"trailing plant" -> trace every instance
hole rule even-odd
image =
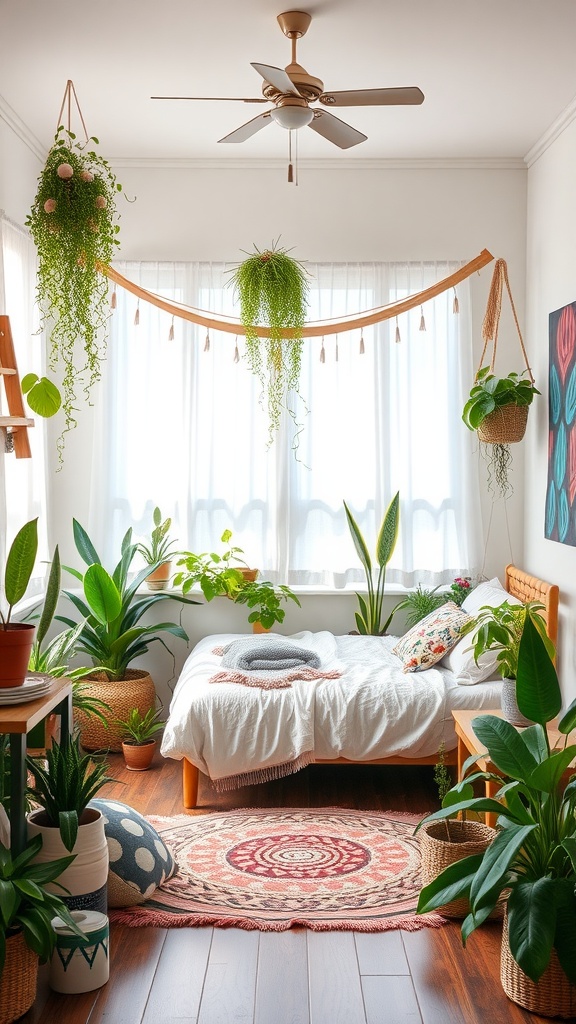
[[[271,248],[263,251],[257,250],[233,270],[231,281],[240,303],[240,318],[246,336],[246,356],[250,370],[258,379],[261,385],[263,400],[269,417],[269,441],[271,442],[279,426],[282,409],[286,407],[294,419],[295,414],[289,407],[288,397],[291,390],[298,396],[303,342],[302,333],[308,308],[308,284],[307,273],[302,263],[290,256],[287,249],[278,247],[276,242]],[[269,337],[261,337],[257,330],[258,325],[269,327]]]
[[[52,925],[53,917],[60,917],[75,934],[86,943],[90,937],[82,932],[72,917],[68,908],[61,898],[50,890],[50,883],[59,884],[56,880],[75,859],[75,854],[44,863],[38,863],[34,861],[42,846],[42,836],[35,836],[17,857],[13,858],[10,851],[0,843],[0,889],[2,896],[0,903],[0,976],[4,968],[6,953],[6,943],[10,936],[21,929],[27,946],[43,960],[48,961],[56,943],[56,932]]]
[[[37,518],[25,524],[17,533],[8,552],[5,568],[3,589],[6,602],[8,606],[7,611],[3,611],[0,604],[0,629],[8,630],[11,620],[14,607],[25,595],[32,573],[37,555],[38,541]]]
[[[276,621],[282,623],[286,615],[281,602],[291,600],[300,607],[300,601],[290,588],[283,585],[275,586],[269,582],[248,578],[257,575],[256,571],[248,568],[247,564],[240,556],[244,554],[243,549],[231,544],[232,532],[227,529],[222,533],[221,542],[227,546],[222,553],[212,552],[199,554],[184,552],[176,564],[183,567],[174,577],[174,586],[180,586],[186,595],[195,585],[199,585],[207,602],[218,596],[226,597],[239,604],[245,604],[251,610],[247,620],[251,623],[259,622],[264,629],[270,629]]]
[[[27,765],[34,778],[34,782],[30,789],[31,796],[43,809],[49,826],[58,827],[65,848],[71,852],[76,842],[81,817],[90,801],[105,784],[114,780],[106,775],[107,765],[103,762],[97,762],[88,754],[82,754],[78,738],[72,738],[63,746],[54,742],[41,757],[27,757]]]
[[[541,638],[548,655],[552,658],[554,654],[554,646],[547,634],[544,620],[539,613],[545,608],[541,602],[534,601],[519,605],[512,604],[506,601],[497,607],[483,606],[475,617],[462,628],[462,636],[473,633],[472,647],[476,664],[481,655],[489,651],[497,651],[498,670],[503,678],[517,679],[520,644],[526,621],[529,619]]]
[[[355,613],[356,622],[359,633],[363,635],[384,635],[394,614],[394,609],[385,622],[382,622],[386,569],[394,551],[398,535],[400,507],[399,502],[399,492],[397,492],[387,508],[376,542],[376,558],[379,569],[375,585],[374,580],[372,562],[366,543],[356,521],[345,501],[344,506],[349,527],[356,551],[364,568],[368,592],[367,599],[357,593],[360,611]]]
[[[123,742],[138,746],[146,744],[151,741],[156,733],[162,730],[164,726],[164,722],[158,720],[160,712],[150,708],[143,716],[138,708],[132,708],[126,720],[118,720],[117,724],[123,732]]]
[[[110,264],[118,244],[119,227],[116,221],[116,197],[122,189],[108,163],[92,146],[100,144],[95,136],[79,143],[75,134],[60,125],[39,178],[35,199],[26,222],[38,250],[37,296],[44,326],[50,329],[49,368],[53,373],[61,363],[62,385],[62,405],[66,424],[58,443],[60,457],[64,446],[64,434],[76,425],[75,417],[79,392],[89,401],[92,389],[101,376],[101,365],[106,349],[106,327],[109,314],[107,278],[101,273],[101,265]],[[40,415],[52,415],[58,408],[54,388],[46,378],[38,379],[29,374],[23,381],[31,408]]]
[[[73,592],[64,591],[82,618],[76,648],[77,652],[89,656],[93,664],[93,670],[104,672],[108,680],[123,680],[130,664],[137,658],[147,653],[151,643],[157,641],[163,645],[162,634],[168,633],[188,642],[188,635],[179,624],[167,622],[139,626],[140,621],[147,611],[160,601],[176,600],[189,605],[198,603],[175,593],[158,592],[138,598],[138,589],[150,573],[151,567],[147,566],[129,581],[129,571],[138,547],[132,541],[132,529],[127,530],[121,545],[121,558],[111,575],[103,566],[99,556],[85,530],[77,521],[73,520],[74,539],[78,553],[87,566],[85,573],[70,567],[64,568],[82,584],[83,596]],[[72,629],[79,624],[62,616],[57,617]]]
[[[174,546],[175,542],[170,540],[169,533],[172,523],[171,518],[162,519],[161,509],[157,505],[153,512],[153,519],[154,527],[148,541],[142,541],[137,544],[137,550],[143,557],[147,565],[161,564],[174,556],[177,552]]]
[[[429,912],[451,900],[467,897],[471,910],[461,925],[464,945],[474,930],[486,920],[503,894],[507,892],[508,934],[511,954],[523,972],[536,984],[550,962],[553,949],[569,981],[576,986],[576,959],[574,955],[574,936],[576,932],[576,777],[564,785],[563,777],[576,755],[576,745],[568,745],[568,736],[576,725],[576,700],[571,704],[557,725],[565,739],[563,748],[552,750],[546,726],[560,713],[562,699],[555,668],[533,617],[526,615],[519,647],[517,671],[517,701],[522,714],[536,724],[520,731],[501,718],[483,714],[472,721],[473,731],[501,776],[490,772],[475,772],[468,781],[479,779],[495,781],[500,786],[495,799],[484,797],[461,800],[427,817],[424,821],[440,820],[457,811],[496,812],[499,831],[484,854],[470,857],[451,865],[421,891],[417,912]],[[473,754],[464,765],[464,772],[478,759]]]

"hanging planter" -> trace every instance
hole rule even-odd
[[[478,371],[462,414],[463,421],[470,430],[476,430],[480,441],[487,446],[486,456],[488,465],[489,485],[494,482],[504,498],[511,490],[509,471],[512,457],[508,445],[519,442],[524,438],[529,408],[535,396],[540,394],[534,382],[523,341],[509,284],[506,263],[503,259],[498,259],[495,265],[482,331],[484,346]],[[494,373],[502,299],[502,292],[504,283],[507,290],[526,368],[521,373],[511,372],[505,377],[499,378]],[[492,340],[492,357],[489,365],[482,367],[488,344]]]
[[[288,251],[273,244],[272,248],[262,252],[257,249],[234,270],[230,283],[234,286],[240,303],[240,320],[245,331],[246,343],[246,355],[251,372],[259,379],[269,421],[269,439],[271,443],[279,426],[282,409],[287,408],[293,417],[293,411],[289,407],[289,391],[299,395],[299,386],[303,340],[302,331],[305,323],[308,303],[308,284],[307,273],[302,264],[288,255]],[[269,327],[269,336],[260,336],[257,325]]]
[[[115,203],[117,195],[122,189],[106,160],[93,149],[99,139],[88,136],[72,82],[68,81],[59,117],[56,135],[38,182],[36,197],[26,223],[30,230],[38,251],[37,296],[43,323],[50,329],[49,368],[54,373],[59,366],[61,377],[61,401],[65,419],[64,431],[58,442],[60,456],[64,445],[64,434],[76,425],[75,415],[79,391],[89,401],[92,388],[99,379],[106,346],[106,324],[109,316],[108,283],[99,266],[111,262],[118,241]],[[59,407],[58,388],[48,379],[29,374],[24,378],[23,389],[28,392],[28,401],[34,412],[42,416],[53,415]],[[75,100],[86,139],[82,143],[70,129],[70,109],[72,96]],[[60,121],[66,101],[68,106],[67,128]]]

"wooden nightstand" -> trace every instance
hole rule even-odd
[[[480,770],[493,772],[499,774],[498,770],[489,759],[487,752],[474,733],[471,724],[473,720],[481,715],[491,715],[502,718],[503,716],[501,710],[475,711],[453,711],[452,715],[454,719],[455,729],[458,739],[458,779],[462,779],[462,767],[467,757],[472,754],[485,756],[479,757],[477,763]],[[565,736],[552,725],[548,725],[547,730],[551,748],[555,746],[560,739],[564,744]],[[485,784],[486,797],[494,798],[499,787],[498,783],[488,779]],[[490,812],[485,815],[486,824],[494,828],[496,821],[496,814]],[[574,771],[574,766],[571,766],[566,773],[567,777]]]

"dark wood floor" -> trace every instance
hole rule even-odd
[[[347,932],[312,933],[300,928],[281,933],[204,928],[170,929],[111,927],[111,962],[109,983],[96,992],[75,996],[59,996],[48,988],[45,968],[41,969],[38,996],[32,1009],[21,1020],[23,1024],[341,1024],[495,1024],[545,1021],[509,1003],[501,988],[499,977],[500,925],[494,921],[474,934],[463,951],[456,922],[441,928],[371,934]],[[339,806],[369,810],[393,809],[422,812],[437,806],[431,768],[313,766],[288,779],[216,796],[205,781],[200,790],[200,809],[196,813],[228,807],[265,806]],[[140,773],[126,772],[120,755],[111,755],[111,772],[117,780],[101,794],[127,802],[142,812],[166,815],[181,813],[179,764],[157,758],[151,771]]]

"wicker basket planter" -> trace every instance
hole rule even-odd
[[[533,982],[520,968],[511,954],[508,938],[507,916],[505,913],[502,937],[501,956],[501,980],[504,991],[509,999],[533,1013],[549,1017],[576,1018],[576,986],[571,985],[559,962],[554,949],[550,963],[537,983]]]
[[[497,831],[477,821],[434,821],[424,825],[419,832],[421,852],[421,875],[423,887],[430,883],[446,868],[452,864],[469,856],[483,853],[495,837]],[[469,911],[468,899],[462,898],[438,908],[437,912],[451,918],[465,918]],[[501,916],[502,911],[496,910],[493,916]],[[447,826],[450,838],[447,838]]]
[[[529,407],[511,404],[496,408],[483,419],[477,430],[479,440],[485,443],[496,444],[507,444],[520,442],[523,438],[526,429]]]
[[[106,750],[119,753],[122,749],[122,738],[124,733],[117,723],[127,719],[131,710],[136,707],[143,716],[155,706],[156,694],[153,680],[147,672],[129,668],[124,679],[119,681],[109,681],[103,674],[85,677],[86,694],[101,699],[109,705],[111,711],[101,710],[108,723],[107,727],[96,717],[80,712],[76,712],[78,724],[81,730],[81,743],[86,750]]]
[[[11,1024],[29,1010],[35,999],[37,987],[38,963],[38,957],[27,945],[21,932],[17,932],[6,940],[6,958],[0,981],[0,1024]]]

